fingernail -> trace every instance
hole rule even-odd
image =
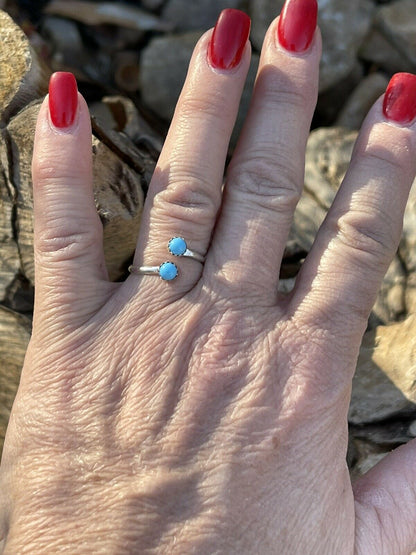
[[[249,37],[251,21],[248,15],[239,10],[233,9],[224,9],[221,13],[218,19],[212,35],[208,50],[209,61],[214,68],[227,70],[236,67],[241,61],[246,43]]]
[[[408,73],[397,73],[391,79],[385,93],[383,105],[383,112],[386,118],[395,122],[402,124],[407,124],[413,121],[416,117],[416,75]]]
[[[58,128],[65,128],[70,127],[73,123],[76,115],[78,104],[78,93],[76,80],[73,74],[68,72],[56,72],[51,76],[49,84],[49,108],[51,120],[54,126]]]
[[[279,19],[277,31],[278,39],[282,47],[291,52],[302,52],[307,50],[311,43],[316,29],[317,21],[318,6],[316,0],[286,0]]]

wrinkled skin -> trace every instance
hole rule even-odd
[[[408,554],[416,545],[416,445],[414,441],[394,452],[352,486],[346,465],[348,403],[359,346],[378,287],[398,244],[405,203],[415,170],[415,125],[398,125],[384,119],[381,99],[374,105],[362,128],[346,178],[296,282],[293,292],[285,296],[277,294],[279,267],[293,212],[303,184],[305,145],[316,99],[321,41],[318,30],[308,52],[292,55],[277,44],[274,21],[266,35],[250,113],[229,167],[223,197],[221,187],[226,152],[250,58],[249,44],[240,65],[231,71],[212,70],[206,57],[211,30],[197,44],[185,86],[149,191],[134,264],[156,264],[168,258],[165,245],[172,235],[184,236],[193,250],[208,254],[204,265],[189,259],[178,259],[179,277],[171,284],[152,276],[131,276],[123,283],[108,282],[102,248],[102,231],[92,196],[89,117],[86,105],[80,95],[77,119],[70,129],[58,130],[51,126],[46,99],[39,115],[33,165],[35,214],[36,299],[33,333],[7,435],[1,467],[0,534],[5,554],[81,553],[252,554]]]

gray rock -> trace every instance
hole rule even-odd
[[[416,2],[413,0],[399,0],[381,7],[377,12],[375,23],[376,26],[392,45],[394,45],[400,54],[415,67],[416,65]]]
[[[162,18],[167,21],[173,24],[176,30],[180,31],[201,30],[205,30],[214,26],[220,12],[226,8],[241,8],[243,3],[242,0],[192,0],[192,3],[188,0],[169,0],[162,11]]]
[[[252,43],[255,48],[260,51],[261,49],[265,33],[273,20],[279,15],[284,4],[284,0],[250,0],[249,7],[249,13],[252,19],[251,38]]]
[[[388,84],[388,79],[382,74],[377,72],[369,75],[362,80],[349,97],[346,103],[338,116],[336,123],[337,126],[359,130],[369,110],[381,94],[383,94]]]
[[[144,8],[151,10],[157,10],[163,5],[165,0],[141,0],[141,4],[142,4]]]
[[[42,23],[42,32],[44,37],[50,42],[53,47],[54,55],[54,61],[64,66],[71,67],[78,67],[81,60],[85,59],[86,54],[79,28],[75,22],[71,20],[52,16],[45,16]]]
[[[320,91],[326,90],[351,73],[357,60],[357,53],[364,39],[370,28],[375,7],[371,0],[326,0],[318,0],[319,8],[318,22],[323,36],[323,52],[320,71]],[[257,49],[261,49],[264,35],[272,20],[279,14],[284,3],[282,0],[250,0],[250,12],[252,19],[252,42]]]
[[[140,78],[142,94],[142,98],[145,104],[160,116],[168,121],[172,118],[178,98],[186,76],[188,65],[195,45],[200,35],[198,31],[175,35],[168,35],[153,39],[143,53],[141,61]],[[231,146],[235,145],[246,115],[250,101],[252,88],[254,83],[259,59],[258,55],[253,54],[249,71],[242,97],[237,122],[232,135]]]
[[[410,425],[408,429],[408,434],[413,437],[416,437],[416,420],[414,420]]]
[[[350,73],[356,63],[358,51],[370,28],[375,8],[373,3],[369,0],[332,0],[319,0],[319,25],[321,29],[323,42],[323,50],[320,71],[320,91],[326,90]]]
[[[375,446],[377,445],[384,449],[387,446],[392,446],[405,443],[414,437],[412,433],[412,424],[409,425],[409,421],[405,420],[401,423],[394,421],[390,421],[366,425],[367,426],[357,426],[351,425],[351,432],[354,438],[361,440],[366,440],[370,442]]]
[[[401,72],[399,71],[409,72],[414,71],[414,65],[398,51],[394,45],[390,41],[386,39],[378,29],[373,28],[362,44],[359,51],[359,58],[368,62],[373,63],[390,73]]]
[[[140,65],[140,86],[144,103],[159,116],[169,121],[172,116],[186,76],[188,66],[194,47],[200,36],[200,31],[177,35],[167,35],[152,39],[142,54]]]
[[[334,125],[338,115],[348,101],[349,97],[364,77],[363,65],[357,60],[351,72],[340,80],[332,87],[319,94],[316,108],[314,116],[315,120],[319,122],[319,126],[326,127]]]

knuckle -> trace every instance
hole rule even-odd
[[[38,231],[36,239],[36,249],[39,254],[49,256],[53,256],[53,259],[59,261],[72,260],[83,256],[93,248],[95,248],[102,243],[102,230],[97,226],[90,226],[83,230],[80,226],[77,230],[71,224],[71,227],[67,227],[63,224],[56,222],[55,225],[50,223],[43,229]]]
[[[199,178],[198,182],[192,185],[182,180],[170,185],[155,196],[153,205],[162,220],[166,218],[184,221],[188,221],[192,223],[199,222],[202,226],[211,222],[217,212],[219,204],[219,194],[217,199],[214,194],[206,192],[213,189],[213,185],[205,182]]]
[[[352,212],[346,213],[335,221],[338,240],[345,246],[352,250],[353,254],[362,257],[368,257],[372,259],[372,263],[380,264],[384,264],[386,257],[393,253],[397,245],[397,235],[387,223],[389,219],[386,215],[374,210],[360,211],[355,210]]]
[[[276,146],[271,147],[260,145],[259,150],[251,154],[250,158],[238,169],[238,177],[235,178],[238,190],[244,194],[250,202],[254,201],[257,205],[278,211],[293,211],[300,198],[303,181],[299,174],[299,169],[295,167],[291,158],[280,153],[278,157],[274,156],[276,152]]]

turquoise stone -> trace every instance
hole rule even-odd
[[[165,262],[160,265],[159,270],[159,274],[162,279],[168,281],[172,280],[176,278],[178,274],[178,270],[176,265],[174,263],[170,262]]]
[[[187,249],[187,245],[184,239],[180,237],[174,237],[169,241],[168,246],[170,253],[176,256],[181,256],[185,253]]]

